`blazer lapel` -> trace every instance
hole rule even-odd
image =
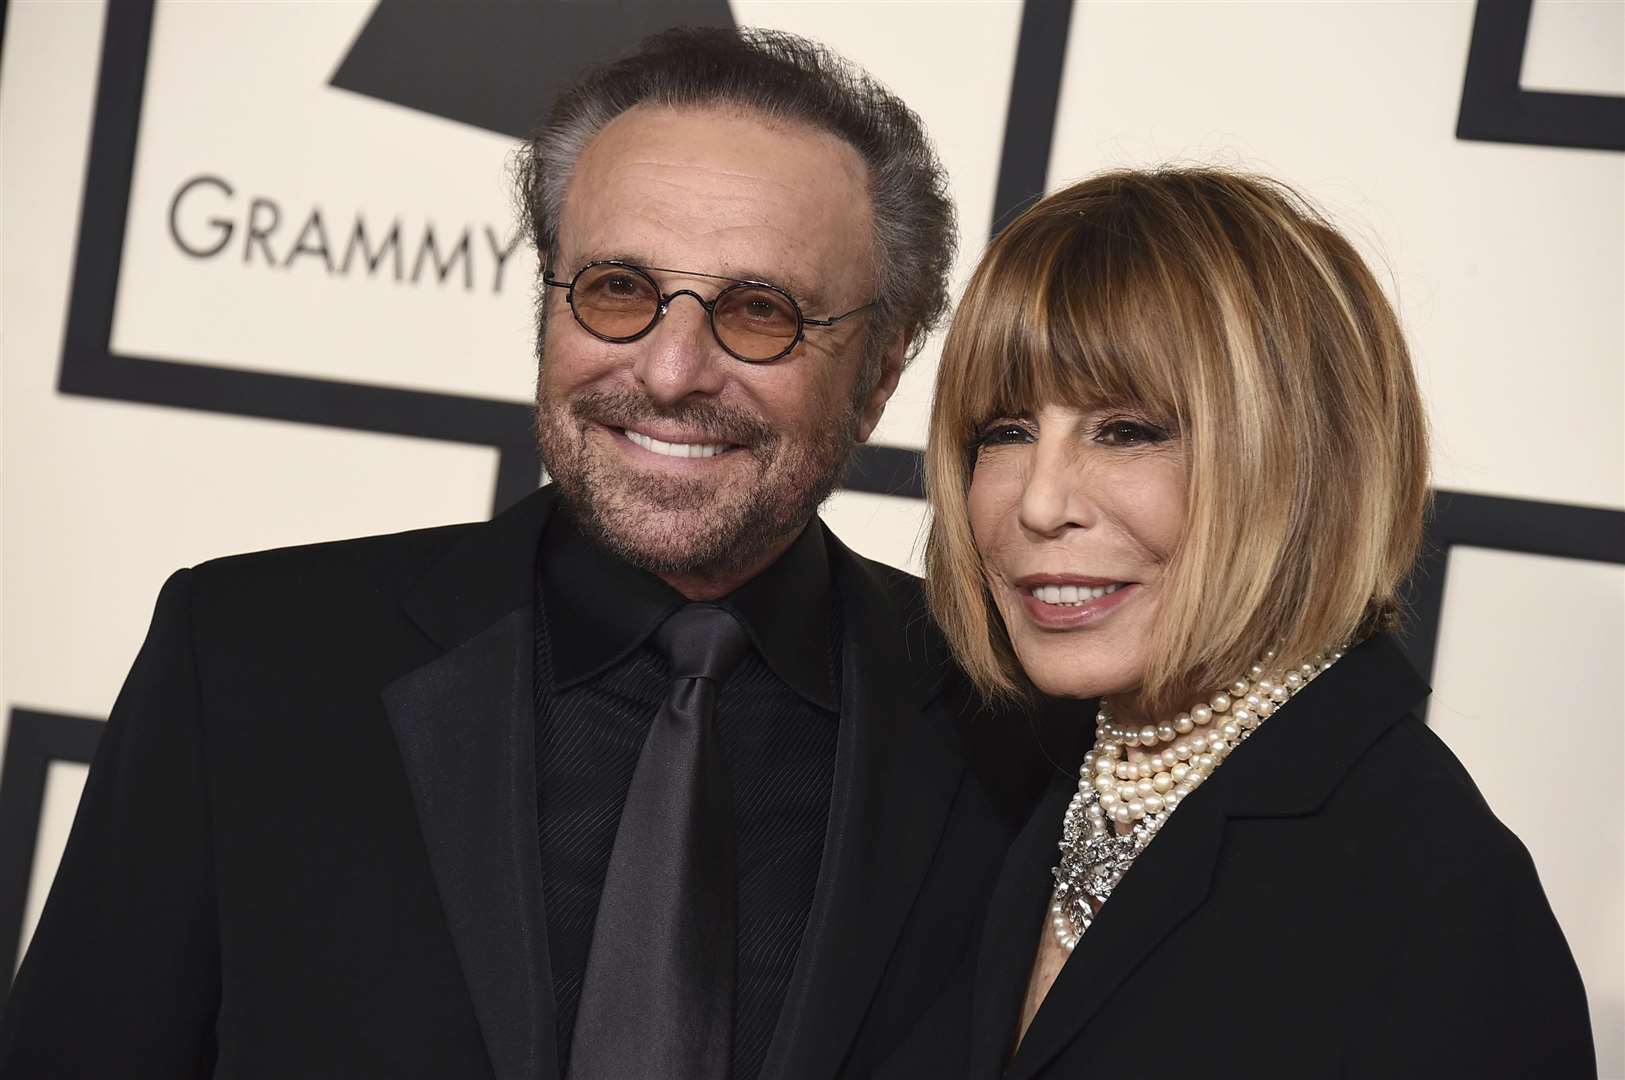
[[[1057,846],[1062,817],[1076,787],[1074,778],[1059,773],[1010,849],[989,905],[977,962],[971,1050],[967,1077],[999,1077],[1008,1060],[1037,947],[1040,928],[1046,924],[1052,869],[1058,858]]]
[[[1278,719],[1267,724],[1175,812],[1157,837],[1138,857],[1060,973],[1004,1075],[1010,1080],[1031,1079],[1090,1023],[1115,990],[1208,897],[1227,822],[1231,819],[1312,815],[1361,754],[1427,694],[1427,688],[1390,637],[1379,635],[1358,646],[1297,697]],[[1051,848],[1058,842],[1065,804],[1051,799],[1040,809],[1054,818],[1049,824],[1034,823],[1047,831]],[[1036,942],[1018,940],[1023,972],[1029,971]],[[1003,989],[996,982],[987,988],[990,994]],[[1006,960],[987,958],[994,968]]]
[[[1222,836],[1224,816],[1199,809],[1201,790],[1191,796],[1153,842],[1140,854],[1132,871],[1126,874],[1057,977],[1005,1074],[1011,1080],[1025,1080],[1033,1075],[1091,1021],[1112,993],[1208,895]],[[1029,971],[1037,944],[1036,935],[1028,933],[1031,940],[1019,943],[1025,967]],[[1052,850],[1059,841],[1064,804],[1047,829]]]
[[[552,499],[545,491],[487,525],[436,567],[408,601],[408,613],[446,652],[384,688],[383,702],[398,742],[440,896],[497,1080],[557,1080],[554,1007],[542,897],[537,819],[532,673],[534,653],[532,586],[536,545]]]
[[[923,622],[888,593],[888,583],[827,533],[835,585],[842,603],[842,705],[835,775],[821,873],[794,973],[762,1075],[792,1080],[834,1076],[851,1046],[939,840],[964,769],[949,723],[925,712],[944,671],[927,653]]]

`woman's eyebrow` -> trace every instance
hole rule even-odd
[[[1034,412],[1029,409],[1014,409],[996,407],[981,413],[981,419],[976,422],[980,425],[995,422],[1001,420],[1015,420],[1030,421],[1034,419]]]

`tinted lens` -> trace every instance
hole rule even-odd
[[[722,343],[735,354],[746,359],[765,360],[777,357],[795,342],[801,326],[800,312],[788,296],[773,289],[752,285],[735,285],[723,290],[716,299],[713,317],[717,334]]]
[[[592,332],[607,338],[622,339],[635,337],[651,325],[658,313],[659,295],[654,282],[641,272],[627,267],[614,265],[597,265],[581,270],[574,282],[572,301],[577,318]]]

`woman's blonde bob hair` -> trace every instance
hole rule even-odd
[[[1179,697],[1227,686],[1267,649],[1275,648],[1281,665],[1298,665],[1326,648],[1392,627],[1399,609],[1398,592],[1418,552],[1427,497],[1427,427],[1407,348],[1394,312],[1357,251],[1304,198],[1274,180],[1210,168],[1111,171],[1074,184],[1033,205],[995,238],[968,286],[947,338],[936,382],[925,477],[933,514],[926,548],[927,592],[936,615],[968,675],[988,693],[1009,695],[1027,686],[988,588],[967,510],[976,434],[990,419],[1029,415],[1045,404],[1134,409],[1177,435],[1187,469],[1185,531],[1167,566],[1139,695],[1144,706],[1166,712],[1190,704]]]

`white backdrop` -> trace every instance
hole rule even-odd
[[[1456,138],[1475,5],[1462,3],[1080,3],[1072,12],[1047,182],[1049,187],[1112,165],[1204,160],[1272,172],[1319,199],[1382,269],[1409,330],[1435,430],[1437,486],[1474,494],[1625,511],[1625,153]],[[505,169],[511,136],[331,85],[375,8],[374,2],[159,3],[152,27],[121,249],[90,235],[86,251],[119,269],[107,346],[139,385],[142,358],[209,371],[246,371],[521,405],[531,393],[530,252],[516,249]],[[172,569],[231,552],[487,516],[500,454],[477,440],[422,436],[412,419],[374,431],[165,404],[162,390],[137,390],[134,401],[60,390],[82,224],[106,12],[102,3],[13,0],[0,57],[0,343],[3,353],[3,611],[0,706],[58,716],[104,717],[142,637],[159,584]],[[1587,982],[1603,1076],[1625,1075],[1625,565],[1460,546],[1450,550],[1429,720],[1469,766],[1493,808],[1530,846]],[[939,143],[962,218],[962,283],[991,227],[1022,13],[1021,3],[784,3],[734,2],[734,19],[818,36],[871,69],[920,111]],[[1524,89],[1625,96],[1625,2],[1536,2],[1519,79]],[[922,505],[910,498],[846,491],[833,497],[824,516],[858,550],[917,570]],[[49,766],[22,922],[31,932],[70,823],[85,767],[60,761]],[[910,370],[876,437],[891,447],[922,446],[936,344]],[[376,255],[394,226],[397,247]]]

